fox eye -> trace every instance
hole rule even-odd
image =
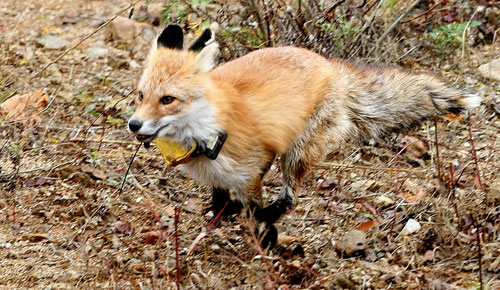
[[[160,99],[160,103],[164,105],[167,105],[171,103],[175,100],[175,98],[171,96],[164,96]]]
[[[138,99],[141,103],[143,99],[143,93],[141,92],[140,91],[138,95]]]

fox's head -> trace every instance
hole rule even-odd
[[[163,31],[154,43],[147,61],[146,67],[137,87],[136,109],[128,123],[129,128],[140,142],[149,142],[158,137],[164,137],[179,142],[187,147],[191,146],[194,139],[207,139],[217,131],[215,121],[216,107],[206,101],[206,96],[211,86],[210,77],[208,73],[213,67],[215,58],[218,52],[218,47],[210,30],[206,29],[198,39],[187,49],[183,49],[183,32],[181,26],[170,24]]]

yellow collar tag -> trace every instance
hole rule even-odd
[[[192,147],[189,151],[184,150],[184,149],[179,143],[169,140],[162,138],[156,138],[154,141],[155,144],[160,151],[164,159],[169,166],[176,166],[176,165],[188,162],[191,160],[190,155],[196,150],[197,145],[195,141]]]

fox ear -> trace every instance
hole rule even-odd
[[[159,36],[157,40],[157,46],[159,47],[163,47],[171,49],[177,49],[181,50],[183,47],[183,31],[181,27],[179,25],[175,24],[169,24],[162,32]]]
[[[210,29],[206,29],[187,50],[191,51],[196,52],[196,60],[197,72],[208,72],[214,67],[215,63],[215,59],[218,53],[218,45],[215,41],[213,33]]]
[[[188,50],[196,52],[202,51],[201,50],[213,41],[214,41],[214,37],[211,30],[209,29],[205,29],[202,34],[202,35],[198,37],[194,43],[190,46]]]
[[[218,54],[219,50],[218,44],[216,42],[212,41],[212,42],[204,47],[196,56],[196,61],[197,71],[198,73],[207,72],[211,70],[215,65],[215,60]]]

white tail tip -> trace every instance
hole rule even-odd
[[[471,95],[466,95],[463,100],[464,104],[464,108],[468,110],[478,107],[479,107],[482,101],[482,99],[479,95],[475,94],[469,94]]]

